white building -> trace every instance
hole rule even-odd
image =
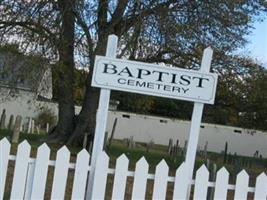
[[[190,128],[190,121],[185,121],[176,119],[143,115],[124,112],[114,112],[110,111],[107,128],[108,132],[110,135],[115,118],[118,118],[117,125],[114,135],[114,138],[119,139],[129,138],[133,136],[135,141],[140,142],[148,142],[152,141],[157,144],[168,145],[169,139],[173,139],[173,141],[179,140],[179,146],[183,147],[186,140],[188,140]],[[198,145],[199,150],[203,150],[207,141],[208,143],[208,151],[221,153],[220,152],[224,151],[226,141],[228,144],[228,151],[229,153],[253,157],[256,152],[266,158],[267,158],[267,134],[266,132],[219,125],[203,123],[201,127],[200,135]]]

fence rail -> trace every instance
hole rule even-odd
[[[77,154],[76,163],[70,163],[70,152],[65,146],[57,151],[57,155],[55,160],[50,160],[50,149],[45,143],[38,148],[36,158],[30,158],[31,147],[27,141],[25,141],[19,144],[16,156],[10,154],[10,150],[11,146],[8,140],[4,138],[0,142],[0,199],[4,198],[5,187],[8,169],[11,161],[15,161],[13,179],[10,196],[11,199],[43,199],[48,186],[47,179],[49,166],[52,166],[54,170],[52,188],[50,192],[51,199],[64,199],[66,191],[67,182],[69,174],[69,169],[73,171],[74,175],[71,188],[71,199],[84,199],[85,195],[87,179],[90,168],[89,164],[90,156],[86,150],[83,150]],[[180,165],[176,172],[175,176],[169,176],[169,167],[163,159],[156,167],[155,174],[148,173],[149,166],[144,157],[137,162],[134,171],[128,171],[129,162],[128,158],[123,154],[116,160],[115,168],[109,168],[109,158],[104,151],[97,159],[96,168],[96,173],[94,181],[92,199],[104,199],[107,195],[106,188],[108,184],[113,184],[112,191],[109,198],[114,199],[124,199],[126,190],[128,177],[133,177],[131,199],[145,199],[147,190],[147,184],[148,180],[153,180],[152,199],[165,199],[169,185],[167,183],[173,183],[172,194],[172,199],[185,199],[187,191],[186,178],[186,174],[187,170],[184,163]],[[261,200],[266,200],[267,194],[267,177],[265,173],[262,173],[257,177],[255,187],[249,187],[249,176],[244,169],[236,176],[236,185],[229,185],[229,172],[223,167],[217,173],[215,182],[209,182],[209,170],[203,165],[197,170],[195,180],[191,182],[194,186],[193,199],[206,199],[208,194],[208,188],[214,188],[213,199],[227,199],[227,194],[229,190],[234,190],[234,199],[247,199],[249,193],[254,193],[254,199]],[[107,182],[107,178],[110,173],[113,177],[113,183]]]

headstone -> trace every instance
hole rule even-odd
[[[8,126],[8,130],[12,130],[13,129],[14,117],[15,116],[11,115],[9,121]]]
[[[0,129],[5,129],[6,115],[6,111],[4,108],[1,115],[0,124]]]
[[[86,149],[88,137],[88,133],[86,132],[85,132],[83,140],[83,148],[85,148]]]
[[[131,135],[129,142],[129,148],[131,149],[135,147],[134,137],[132,136]]]
[[[154,141],[153,140],[149,141],[146,145],[146,152],[149,152],[152,147],[153,149],[154,143]]]
[[[31,132],[32,122],[32,118],[29,118],[28,124],[27,133],[30,134]]]
[[[31,133],[33,134],[35,130],[35,120],[32,119],[31,128]]]
[[[116,129],[118,118],[115,118],[112,129],[110,138],[109,139],[108,146],[107,144],[107,149],[109,149],[112,143],[113,137],[114,139],[114,134]]]
[[[207,160],[207,151],[208,145],[208,141],[206,141],[204,148],[204,160]]]
[[[168,150],[169,155],[171,155],[171,153],[173,145],[173,139],[169,139]]]
[[[46,133],[49,133],[49,127],[50,129],[49,123],[46,123]]]
[[[18,143],[20,134],[20,129],[22,121],[22,118],[19,114],[16,118],[14,127],[12,137],[12,143]]]
[[[228,146],[228,142],[225,143],[224,156],[224,165],[227,161],[227,156]]]

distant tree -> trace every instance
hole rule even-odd
[[[154,1],[150,0],[127,0],[113,1],[101,0],[97,1],[81,0],[47,0],[41,1],[8,0],[0,2],[0,29],[2,42],[11,42],[12,38],[20,42],[21,47],[27,51],[34,50],[51,57],[58,61],[56,69],[58,76],[57,86],[59,93],[59,121],[57,127],[51,137],[55,141],[68,141],[69,144],[78,142],[86,130],[92,135],[94,132],[96,111],[98,103],[99,90],[91,87],[92,71],[95,55],[104,55],[109,34],[116,34],[120,39],[118,56],[141,61],[170,64],[176,66],[190,68],[198,68],[203,48],[207,46],[212,46],[216,55],[214,63],[222,62],[222,56],[227,55],[245,43],[244,36],[249,33],[251,23],[259,13],[266,10],[266,2],[261,0],[230,1],[226,0],[202,1],[189,0],[185,1],[169,0]],[[80,65],[86,64],[90,69],[86,82],[86,87],[81,111],[77,118],[74,117],[74,61],[77,57]]]

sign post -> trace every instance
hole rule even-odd
[[[91,163],[91,167],[87,190],[86,199],[91,199],[94,189],[93,180],[94,182],[95,166],[97,157],[103,150],[103,146],[107,119],[110,93],[111,89],[128,92],[144,94],[168,98],[178,99],[195,102],[191,121],[191,125],[185,162],[187,169],[187,176],[188,178],[185,183],[188,189],[187,196],[187,200],[190,194],[191,182],[193,174],[196,153],[204,104],[213,104],[215,97],[218,76],[213,73],[209,73],[212,58],[213,50],[209,47],[205,49],[202,59],[201,66],[199,71],[174,68],[120,59],[116,59],[117,37],[114,35],[110,35],[108,41],[106,56],[96,56],[92,82],[92,86],[101,88],[99,104],[97,115],[96,126]]]
[[[204,105],[205,104],[201,103],[195,102],[194,105],[191,122],[190,132],[189,137],[186,156],[185,162],[188,172],[188,186],[187,199],[189,199],[191,188],[191,182],[193,174],[194,167],[197,148],[201,122]],[[210,70],[211,63],[213,51],[213,50],[209,47],[204,50],[204,53],[202,59],[200,71],[205,72],[209,72]]]
[[[95,133],[94,138],[93,147],[90,165],[91,167],[90,173],[88,181],[86,196],[86,199],[91,199],[92,195],[93,187],[94,187],[93,182],[94,178],[96,161],[98,156],[103,150],[104,139],[105,135],[106,125],[108,114],[108,110],[110,98],[110,89],[102,88],[101,87],[100,93],[99,104],[97,112],[96,121]],[[115,58],[116,56],[117,45],[118,41],[118,37],[115,35],[110,35],[108,38],[107,48],[106,53],[106,57]]]

